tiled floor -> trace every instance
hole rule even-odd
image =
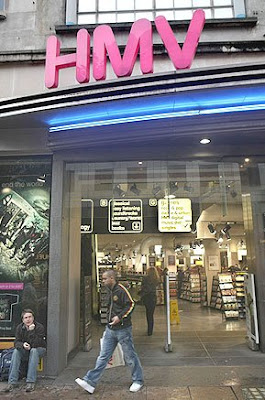
[[[155,324],[154,333],[151,337],[146,335],[146,331],[145,310],[143,306],[137,305],[133,317],[133,328],[135,344],[143,366],[230,366],[255,365],[265,365],[265,357],[262,353],[250,351],[246,343],[246,329],[244,320],[225,321],[220,311],[208,308],[182,300],[179,302],[180,318],[180,325],[171,325],[171,331],[172,345],[173,349],[172,353],[166,353],[164,349],[167,335],[166,330],[166,320],[165,307],[161,306],[156,306],[155,317]],[[95,359],[99,349],[99,339],[104,328],[95,324],[93,331],[93,350],[87,354],[89,360]]]

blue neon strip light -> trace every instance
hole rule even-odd
[[[82,106],[82,110],[74,108],[59,112],[62,114],[48,121],[50,128],[50,132],[56,132],[112,125],[173,118],[190,117],[195,116],[248,111],[265,110],[265,87],[264,86],[254,87],[219,89],[198,92],[169,94],[144,98],[136,98],[123,100],[119,100],[106,103],[100,103]]]

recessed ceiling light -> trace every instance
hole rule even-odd
[[[207,138],[204,138],[200,140],[200,144],[208,144],[212,141],[211,140]]]
[[[247,163],[251,161],[250,160],[249,158],[245,158],[245,162]]]
[[[139,161],[138,164],[141,165],[144,163],[141,161]]]

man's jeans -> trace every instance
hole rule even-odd
[[[28,366],[26,382],[29,383],[35,383],[37,378],[37,367],[39,362],[39,358],[45,354],[46,350],[47,349],[39,347],[37,348],[33,348],[29,351],[22,349],[15,349],[12,355],[11,363],[10,367],[8,383],[11,384],[16,384],[19,379],[19,371],[22,360],[28,360]]]
[[[130,326],[123,329],[113,330],[107,327],[106,327],[102,345],[100,353],[97,359],[95,367],[93,370],[89,370],[83,378],[87,382],[94,387],[96,386],[116,347],[117,343],[121,344],[124,355],[124,359],[126,364],[131,368],[133,382],[141,384],[143,383],[143,373],[141,364],[137,354],[134,347],[132,335],[132,327]]]

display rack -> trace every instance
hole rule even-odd
[[[161,283],[157,286],[156,291],[157,305],[163,305],[164,303],[164,292],[163,283]]]
[[[206,306],[208,305],[207,300],[207,281],[206,274],[204,273],[200,273],[200,298],[201,304],[202,306]]]
[[[80,311],[80,324],[81,328],[80,333],[80,341],[83,345],[83,349],[87,351],[91,348],[92,344],[91,343],[91,326],[92,316],[91,311],[92,297],[91,286],[92,288],[91,277],[87,276],[82,276],[80,298],[81,298]]]
[[[186,300],[190,300],[189,295],[190,297],[190,285],[189,274],[188,272],[184,272],[182,283],[181,290],[180,298]]]
[[[194,303],[197,303],[201,301],[201,290],[200,277],[199,273],[191,272],[185,272],[184,275],[182,283],[182,287],[180,297],[182,299],[190,301]]]
[[[235,285],[237,301],[238,305],[239,318],[243,319],[246,318],[245,296],[244,286],[244,282],[246,273],[244,272],[236,272],[235,277],[235,282],[234,280]]]
[[[238,319],[239,315],[237,298],[236,294],[237,294],[236,290],[234,287],[233,281],[231,273],[223,273],[218,275],[220,291],[221,291],[222,301],[222,310],[226,319],[234,318]]]
[[[99,283],[98,281],[99,287],[99,309],[100,321],[102,324],[106,324],[107,322],[107,311],[108,307],[107,306],[107,300],[108,296],[107,289],[103,284],[102,286],[102,275],[104,271],[110,267],[109,265],[105,265],[98,268],[98,275]]]
[[[177,278],[176,273],[170,272],[169,275],[169,288],[170,298],[176,298],[177,296]]]
[[[190,273],[189,277],[190,285],[189,296],[189,300],[194,303],[197,303],[201,301],[201,292],[200,281],[200,277],[199,273]]]
[[[218,275],[214,276],[213,275],[212,286],[212,291],[211,296],[210,307],[215,308],[220,310],[222,306],[222,300],[221,291],[219,285],[219,280]]]

